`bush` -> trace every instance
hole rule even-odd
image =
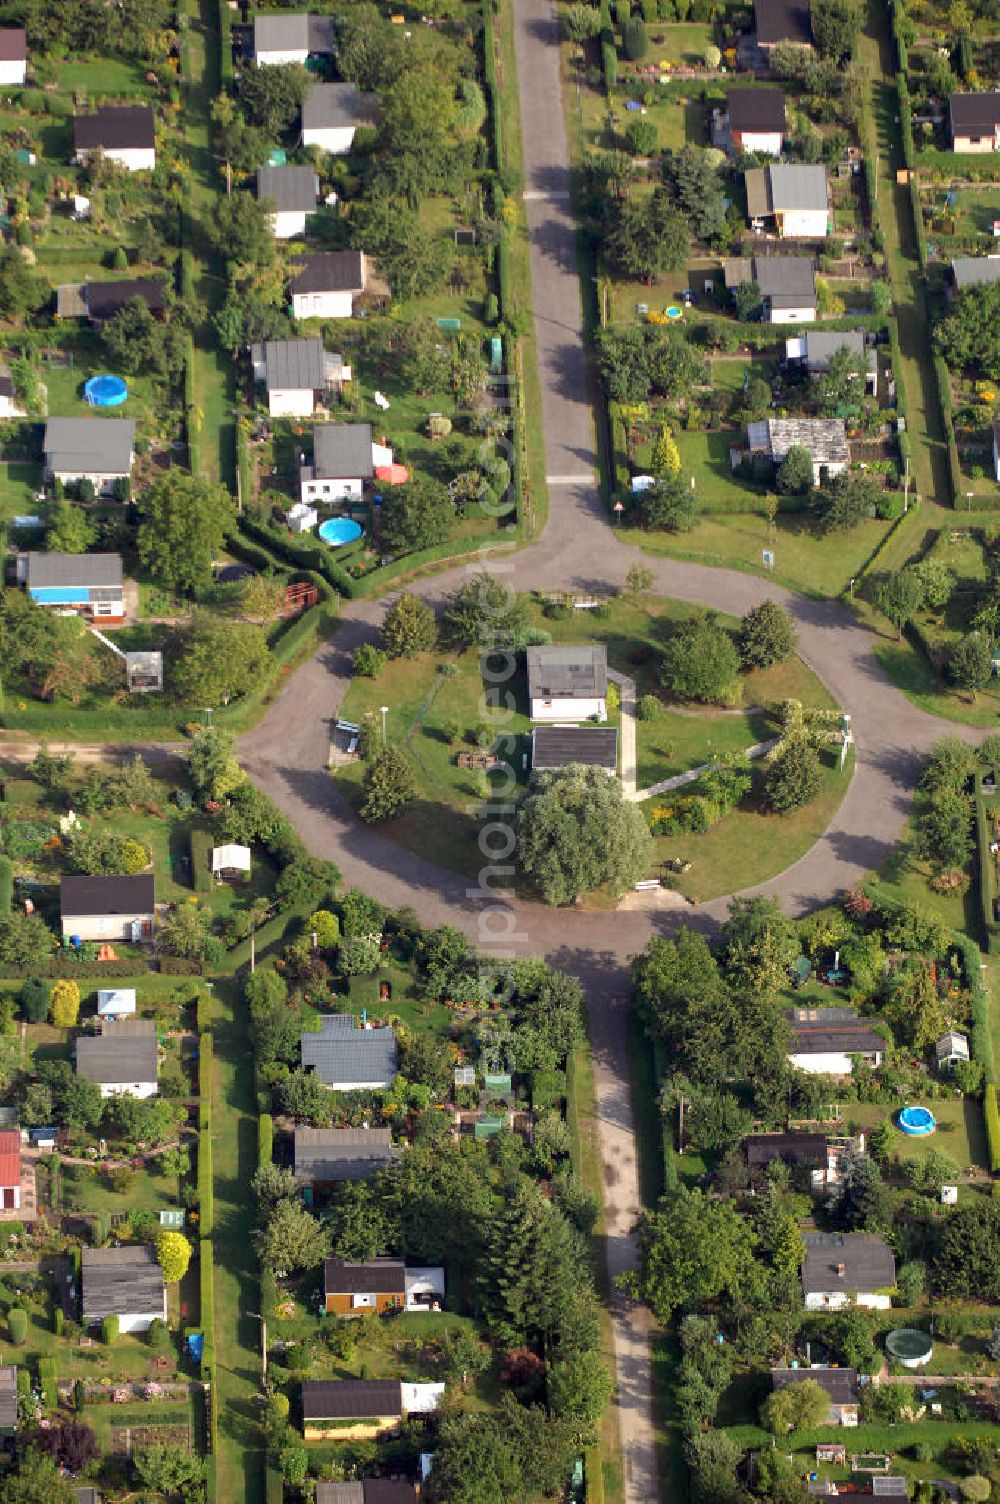
[[[201,826],[193,826],[190,835],[190,856],[192,871],[192,883],[196,893],[207,893],[213,889],[213,879],[211,869],[211,852],[215,843],[213,832]]]
[[[61,979],[53,986],[50,997],[50,1015],[53,1026],[60,1028],[74,1028],[78,1022],[80,1007],[80,991],[76,980]]]
[[[197,1180],[200,1218],[200,1228],[203,1239],[210,1238],[213,1230],[214,1218],[213,1184],[212,1179],[212,1151],[210,1129],[206,1127],[199,1131]]]
[[[54,1411],[58,1406],[57,1367],[55,1357],[48,1356],[39,1358],[38,1365],[39,1383],[42,1395],[43,1403],[47,1411]]]
[[[22,1307],[12,1307],[8,1313],[8,1327],[11,1341],[14,1345],[19,1347],[25,1344],[28,1332],[28,1314]]]
[[[273,1120],[270,1114],[264,1113],[258,1118],[258,1166],[260,1167],[271,1164],[273,1159]]]
[[[632,16],[622,26],[622,41],[624,56],[630,61],[636,62],[644,58],[648,50],[648,37],[644,23],[640,17]]]
[[[0,915],[10,914],[13,895],[13,863],[9,857],[0,854]]]
[[[388,654],[371,643],[363,643],[354,652],[352,662],[353,674],[358,677],[375,678],[385,666],[388,660]]]
[[[38,977],[29,977],[20,989],[19,1001],[22,1014],[27,1021],[33,1023],[45,1022],[48,1018],[51,988],[47,981]]]
[[[102,1342],[106,1346],[110,1346],[118,1339],[120,1332],[120,1321],[118,1315],[112,1314],[103,1318],[101,1325]]]
[[[637,713],[638,719],[647,722],[658,719],[663,711],[663,704],[655,694],[647,694],[640,697],[637,706]]]

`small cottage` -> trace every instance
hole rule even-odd
[[[754,0],[754,28],[756,45],[766,55],[775,47],[783,42],[808,47],[812,46],[812,32],[809,0]]]
[[[76,116],[74,122],[74,150],[76,163],[86,167],[97,155],[130,171],[151,170],[156,166],[153,111],[147,106],[102,107],[93,114]]]
[[[747,427],[747,445],[751,455],[759,454],[765,456],[778,468],[793,447],[806,449],[811,457],[813,466],[813,484],[817,485],[844,472],[850,464],[850,454],[844,421],[838,418],[775,418],[749,423]]]
[[[363,251],[342,251],[311,253],[295,259],[291,265],[292,276],[290,285],[293,317],[297,320],[312,318],[349,318],[353,315],[355,300],[364,293],[367,281],[367,262]]]
[[[0,1365],[0,1437],[12,1437],[16,1431],[18,1418],[17,1407],[17,1369],[15,1365]]]
[[[158,1095],[158,1049],[155,1023],[151,1020],[134,1019],[99,1021],[99,1033],[79,1035],[75,1043],[76,1074],[99,1085],[102,1097],[124,1094],[143,1099]]]
[[[125,618],[122,559],[118,553],[89,553],[29,552],[18,564],[18,571],[23,577],[28,594],[36,604],[49,606],[61,612],[72,611],[86,619],[107,626],[120,624]]]
[[[5,1210],[18,1210],[21,1206],[21,1137],[18,1128],[0,1130],[0,1206]]]
[[[743,284],[755,284],[761,297],[763,322],[775,324],[798,324],[815,322],[817,315],[817,304],[815,288],[815,268],[811,257],[795,255],[764,256],[727,258],[723,263],[724,285],[730,293]]]
[[[779,157],[783,148],[786,123],[785,95],[777,89],[739,87],[727,89],[725,119],[731,151],[736,154],[749,153]]]
[[[260,66],[305,65],[310,57],[319,58],[327,57],[333,52],[334,36],[333,17],[294,13],[260,14],[254,18],[254,59]]]
[[[63,938],[96,941],[119,940],[138,943],[152,938],[154,926],[154,876],[149,873],[136,875],[89,876],[75,875],[62,876],[60,883],[61,931]]]
[[[745,174],[748,218],[753,229],[760,230],[773,227],[780,238],[825,239],[830,223],[829,190],[826,168],[819,165],[791,164],[777,164],[748,170]]]
[[[269,414],[279,417],[312,417],[319,404],[325,403],[331,390],[339,391],[344,382],[351,380],[351,369],[344,366],[341,355],[327,353],[320,338],[272,340],[253,344],[250,349],[254,380],[266,387]]]
[[[970,1061],[970,1051],[968,1038],[964,1033],[949,1031],[936,1041],[934,1046],[936,1063],[939,1070],[953,1070],[959,1063]]]
[[[296,1124],[294,1136],[294,1171],[296,1180],[303,1185],[319,1189],[328,1188],[341,1182],[371,1179],[377,1172],[391,1164],[397,1156],[391,1144],[391,1131],[387,1128],[311,1128]]]
[[[260,168],[257,174],[257,199],[271,205],[271,224],[275,239],[287,239],[305,235],[307,217],[315,211],[319,197],[319,179],[313,167],[296,165],[277,165]]]
[[[136,1015],[137,1008],[136,989],[116,988],[114,989],[99,989],[97,996],[97,1013],[99,1018],[113,1020]]]
[[[84,1327],[99,1324],[108,1316],[118,1316],[120,1331],[124,1333],[146,1333],[156,1319],[165,1321],[167,1316],[167,1297],[162,1270],[150,1244],[112,1248],[82,1248],[81,1253],[81,1320]]]
[[[352,1482],[317,1482],[315,1493],[315,1504],[418,1504],[418,1494],[413,1484],[401,1479],[365,1479]]]
[[[853,1056],[860,1057],[875,1069],[881,1065],[886,1048],[886,1041],[851,1008],[805,1008],[789,1010],[786,1016],[791,1027],[792,1045],[788,1058],[795,1068],[809,1073],[836,1076],[851,1076],[853,1068]]]
[[[949,102],[949,116],[952,150],[957,153],[968,154],[993,153],[1000,149],[1000,92],[952,93]]]
[[[117,481],[129,482],[133,465],[136,424],[135,420],[68,417],[56,417],[47,419],[43,440],[44,476],[47,481],[60,480],[65,486],[87,479],[100,495],[110,495]]]
[[[433,1413],[437,1409],[446,1387],[439,1383],[402,1383],[397,1380],[306,1380],[302,1385],[303,1434],[306,1440],[322,1440],[335,1430],[338,1441],[370,1439],[394,1430],[408,1415]]]
[[[612,727],[566,726],[542,726],[535,727],[530,736],[532,769],[537,772],[561,768],[571,765],[594,766],[603,768],[611,777],[617,772],[617,730]]]
[[[604,721],[607,717],[607,651],[604,644],[584,644],[579,646],[549,645],[529,646],[526,654],[530,718],[534,721],[580,722],[589,719]]]
[[[871,1309],[890,1309],[896,1278],[895,1259],[891,1249],[879,1235],[863,1233],[838,1234],[806,1231],[804,1238],[806,1249],[801,1274],[806,1309],[820,1311],[839,1310],[852,1303]]]
[[[391,1028],[367,1029],[358,1026],[358,1022],[352,1015],[325,1015],[320,1018],[320,1032],[303,1032],[301,1039],[301,1062],[304,1070],[313,1070],[320,1081],[332,1090],[342,1091],[365,1090],[386,1090],[391,1086],[397,1071],[396,1032]]]
[[[211,871],[218,881],[235,882],[249,879],[251,872],[251,851],[248,846],[233,843],[213,848],[211,855]]]
[[[316,147],[330,154],[344,154],[351,150],[357,128],[372,123],[375,118],[375,96],[361,93],[352,82],[314,83],[307,90],[302,106],[301,118],[302,146]]]
[[[313,427],[313,453],[310,461],[302,454],[300,461],[300,501],[309,504],[320,502],[331,504],[362,501],[365,483],[373,480],[376,468],[393,465],[392,448],[374,442],[371,423],[323,423]]]
[[[0,86],[20,86],[26,82],[26,71],[28,52],[25,28],[4,26],[0,28]]]
[[[849,1368],[810,1367],[806,1368],[779,1368],[771,1370],[772,1391],[777,1392],[792,1385],[811,1380],[818,1384],[829,1399],[829,1409],[826,1419],[827,1424],[849,1427],[857,1427],[859,1419],[859,1387],[856,1370]]]

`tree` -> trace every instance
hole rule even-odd
[[[677,151],[665,153],[663,165],[664,181],[686,219],[694,236],[701,241],[714,241],[722,232],[726,214],[726,185],[720,170],[723,155],[714,149],[697,147],[689,144]]]
[[[830,1405],[829,1397],[816,1380],[806,1377],[772,1392],[761,1407],[761,1423],[775,1435],[784,1435],[799,1429],[810,1429],[824,1423],[829,1413]]]
[[[659,133],[655,122],[639,117],[629,120],[625,132],[625,142],[627,150],[634,156],[645,158],[653,155],[657,150],[659,142]],[[590,11],[596,17],[598,11]]]
[[[323,1225],[297,1201],[283,1199],[275,1208],[265,1227],[256,1233],[254,1239],[256,1249],[261,1262],[273,1273],[289,1273],[317,1267],[329,1253],[329,1237]]]
[[[323,949],[333,949],[338,944],[340,937],[340,925],[337,916],[328,910],[315,910],[306,921],[306,932],[316,936],[317,944]]]
[[[441,619],[441,636],[449,646],[460,648],[476,647],[481,650],[518,649],[525,645],[528,623],[527,614],[522,598],[510,590],[500,575],[484,569],[461,584],[446,600]]]
[[[158,949],[166,953],[193,960],[213,962],[221,957],[222,946],[212,933],[213,918],[210,910],[191,904],[178,904],[160,921],[157,932]]]
[[[144,492],[140,504],[141,521],[136,540],[139,557],[158,581],[171,588],[192,595],[210,581],[212,562],[220,551],[235,514],[232,498],[226,488],[175,467],[155,478]]]
[[[852,475],[845,472],[823,482],[815,497],[815,510],[821,527],[827,532],[850,530],[877,510],[880,489],[877,481],[868,475]]]
[[[305,854],[294,858],[283,870],[276,883],[275,894],[279,907],[284,911],[309,905],[321,906],[336,896],[340,882],[340,871],[332,862]]]
[[[688,1309],[721,1296],[731,1300],[747,1288],[754,1266],[750,1229],[730,1201],[716,1200],[699,1189],[678,1188],[662,1198],[656,1211],[644,1213],[639,1225],[639,1269],[624,1280],[634,1295],[647,1301],[659,1321],[666,1325],[677,1310]]]
[[[935,872],[945,872],[966,867],[971,849],[971,833],[973,809],[971,795],[963,788],[944,788],[936,791],[933,796],[921,809],[914,845],[915,853],[930,864]]]
[[[231,732],[214,726],[200,728],[193,738],[189,747],[187,763],[188,773],[197,798],[202,802],[224,800],[246,781],[246,775],[234,755],[235,740]]]
[[[19,247],[8,245],[0,248],[0,313],[7,319],[20,320],[41,308],[51,295],[45,280],[26,260],[26,253]]]
[[[948,603],[953,595],[956,584],[955,574],[940,557],[930,555],[917,564],[910,567],[919,581],[922,593],[922,601],[925,606],[935,610],[943,609]]]
[[[430,476],[416,476],[401,485],[388,487],[384,495],[381,511],[381,538],[383,545],[394,553],[407,553],[434,546],[446,540],[454,515],[454,505],[445,486]]]
[[[29,1023],[40,1023],[48,1019],[51,984],[42,978],[33,977],[26,980],[20,989],[19,1001],[22,1014]]]
[[[785,741],[769,763],[764,778],[764,793],[768,804],[775,813],[784,814],[808,804],[816,797],[822,785],[823,775],[818,751],[805,737],[797,736]]]
[[[726,703],[732,699],[740,668],[739,653],[729,632],[721,626],[713,613],[701,613],[677,624],[666,645],[660,667],[660,680],[677,699],[707,703]]]
[[[740,657],[745,669],[768,668],[793,656],[797,645],[797,635],[792,620],[787,611],[771,599],[767,599],[742,616],[738,637]]]
[[[87,513],[80,508],[65,501],[56,503],[49,515],[46,534],[46,547],[49,551],[76,554],[85,553],[95,540],[96,530]]]
[[[735,317],[741,322],[754,322],[760,319],[763,311],[763,301],[759,286],[754,280],[740,282],[732,291],[732,298]]]
[[[385,666],[388,660],[388,655],[372,643],[362,643],[354,652],[352,659],[352,672],[357,677],[376,678]]]
[[[179,325],[165,324],[156,321],[143,297],[135,297],[126,302],[101,328],[101,341],[110,365],[129,374],[148,373],[157,379],[166,380],[177,376],[183,367],[185,344]]]
[[[986,686],[992,674],[993,643],[985,632],[976,630],[969,633],[955,644],[948,661],[948,674],[954,684],[975,700],[976,694]]]
[[[210,244],[225,260],[261,269],[269,267],[276,258],[276,246],[271,221],[276,206],[268,200],[259,201],[247,190],[237,190],[230,196],[213,201],[211,219],[205,224],[205,232]]]
[[[512,1200],[508,1202],[489,1230],[487,1249],[480,1271],[478,1307],[496,1339],[510,1345],[534,1341],[551,1342],[560,1330],[564,1311],[575,1301],[580,1280],[586,1278],[585,1258],[579,1241],[562,1213],[529,1181],[524,1181]]]
[[[813,39],[821,55],[841,65],[853,56],[860,29],[860,13],[854,0],[815,0],[810,14]]]
[[[648,50],[648,38],[642,18],[638,15],[632,15],[622,25],[622,43],[624,55],[629,61],[636,62],[641,61],[645,56]]]
[[[52,934],[42,919],[36,915],[29,916],[16,911],[0,919],[0,961],[19,968],[30,968],[48,959],[56,943]]]
[[[562,9],[560,16],[562,27],[568,40],[580,47],[597,35],[601,29],[600,13],[597,7],[583,3],[572,3]]]
[[[584,1447],[595,1442],[598,1422],[614,1391],[614,1384],[606,1362],[598,1352],[583,1352],[573,1359],[552,1364],[547,1376],[547,1394],[550,1411],[555,1417],[572,1422],[577,1444]]]
[[[913,566],[906,566],[902,570],[883,579],[876,586],[874,597],[876,606],[897,629],[897,641],[902,639],[903,629],[924,603],[924,590],[919,576]]]
[[[673,477],[679,474],[681,467],[681,459],[675,440],[668,426],[663,426],[652,447],[650,467],[654,475],[661,477]]]
[[[279,136],[298,119],[305,94],[310,82],[310,76],[305,67],[298,63],[261,65],[251,60],[241,66],[239,84],[239,100],[249,124],[262,130],[269,139]]]
[[[204,1477],[204,1462],[190,1447],[178,1444],[152,1443],[135,1449],[132,1455],[132,1461],[139,1484],[145,1489],[185,1499],[202,1484]]]
[[[616,894],[626,890],[647,873],[653,855],[648,825],[637,807],[624,801],[620,781],[608,778],[600,769],[571,766],[536,776],[516,815],[517,851],[522,868],[550,904],[564,904],[605,884]]]
[[[639,200],[631,199],[616,205],[604,237],[604,250],[610,262],[624,277],[652,284],[662,272],[679,271],[686,263],[690,250],[688,224],[665,190],[657,190],[651,197]]]
[[[55,982],[52,988],[50,1000],[51,1023],[57,1028],[75,1028],[78,1021],[81,1001],[79,987],[75,980],[61,979]]]
[[[868,368],[866,355],[853,349],[849,346],[843,345],[835,350],[830,357],[826,371],[821,374],[815,385],[816,396],[821,415],[829,417],[839,416],[839,410],[847,407],[860,408],[865,396]]]
[[[390,658],[412,658],[435,647],[437,636],[437,625],[433,609],[426,603],[412,594],[405,592],[396,599],[386,614],[381,631],[382,645]]]
[[[255,573],[246,577],[240,585],[239,596],[240,613],[247,619],[257,623],[269,622],[279,615],[285,604],[285,586],[281,580],[267,573]]]
[[[381,136],[385,151],[382,168],[412,208],[416,208],[427,194],[454,181],[456,146],[457,103],[453,80],[434,66],[412,66],[397,79],[391,91],[382,97]]]
[[[164,1281],[168,1284],[178,1283],[187,1271],[190,1261],[192,1251],[190,1241],[180,1232],[162,1228],[157,1235],[156,1246],[156,1256],[162,1270]]]
[[[54,1457],[56,1461],[72,1475],[77,1475],[101,1454],[95,1434],[91,1427],[82,1422],[65,1419],[50,1428],[32,1433],[31,1446]]]
[[[800,951],[800,942],[793,923],[783,914],[776,900],[762,897],[731,899],[729,907],[729,916],[723,930],[723,961],[728,981],[741,993],[775,996],[787,987],[792,968]]]
[[[660,475],[654,484],[638,494],[636,503],[642,525],[647,529],[660,528],[673,533],[691,530],[696,524],[700,510],[697,494],[688,476],[679,473],[671,475]]]
[[[220,706],[242,697],[267,683],[273,670],[274,660],[263,629],[255,624],[230,620],[207,612],[193,613],[189,624],[180,637],[180,656],[171,669],[173,686],[181,701],[192,706]]]
[[[62,1474],[56,1458],[32,1446],[20,1457],[16,1473],[4,1475],[4,1504],[74,1504],[77,1497],[76,1484]]]
[[[779,493],[787,495],[804,495],[812,488],[814,479],[813,463],[811,453],[802,445],[792,444],[778,468],[776,474],[776,483]]]
[[[361,818],[371,824],[394,818],[405,810],[416,797],[416,787],[409,764],[400,749],[390,746],[384,748],[367,767],[362,784],[363,800],[359,808]]]

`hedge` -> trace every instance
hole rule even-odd
[[[159,971],[164,975],[185,976],[194,977],[203,975],[203,963],[193,958],[163,955],[159,957]]]
[[[201,1327],[204,1341],[200,1370],[202,1382],[211,1385],[211,1393],[208,1399],[206,1437],[209,1452],[216,1452],[218,1431],[217,1414],[219,1398],[215,1381],[215,1331],[213,1246],[210,1238],[202,1237],[199,1242],[199,1282]]]
[[[185,425],[189,467],[196,475],[200,470],[200,441],[199,432],[201,420],[197,410],[195,383],[195,350],[193,338],[189,334],[186,347],[184,365],[183,389],[185,416]]]
[[[510,245],[507,231],[503,228],[497,242],[496,260],[498,299],[502,318],[507,322],[513,320],[516,312],[513,295],[512,283]]]
[[[283,1504],[284,1496],[284,1483],[282,1473],[275,1467],[268,1465],[266,1472],[266,1493],[265,1504]]]
[[[197,1179],[200,1214],[200,1229],[203,1240],[211,1237],[214,1222],[213,1163],[210,1127],[205,1125],[199,1132],[198,1145],[198,1170]]]
[[[220,80],[223,85],[228,85],[234,77],[234,69],[232,35],[233,14],[227,0],[219,0],[218,9],[218,25],[220,50],[219,59],[219,68]]]
[[[200,1104],[210,1111],[212,1091],[213,1065],[213,1039],[210,1033],[199,1034],[199,1050],[198,1075]]]
[[[322,577],[340,593],[351,599],[357,592],[357,583],[347,571],[333,562],[329,550],[316,543],[302,543],[276,528],[242,515],[236,523],[239,533],[261,544],[275,556],[294,566],[315,572]]]
[[[38,1364],[38,1370],[39,1382],[44,1406],[47,1411],[54,1411],[58,1406],[57,1366],[55,1358],[51,1356],[40,1357]]]
[[[897,532],[919,508],[919,499],[915,497],[909,502],[909,511],[897,518],[854,576],[855,589],[870,574],[876,569],[882,556]],[[841,593],[841,600],[850,598],[850,586]]]
[[[986,1086],[984,1096],[984,1112],[991,1172],[995,1174],[1000,1171],[1000,1111],[998,1107],[996,1086],[991,1083]]]
[[[238,483],[238,496],[244,505],[250,497],[252,492],[252,470],[249,446],[249,434],[247,422],[242,418],[238,418],[235,425],[236,439],[236,463]]]
[[[146,957],[138,956],[123,960],[104,962],[98,961],[86,962],[73,960],[73,953],[60,951],[47,960],[24,966],[5,965],[0,972],[4,978],[15,979],[38,977],[47,979],[66,978],[128,978],[148,972],[151,968]]]
[[[488,136],[491,143],[492,164],[495,171],[500,172],[503,166],[501,109],[497,78],[496,44],[493,23],[494,10],[492,0],[483,0],[482,7],[483,39],[483,73],[488,113]]]
[[[198,992],[196,1008],[196,1025],[198,1033],[203,1036],[211,1029],[212,1015],[212,996],[206,989]]]
[[[13,864],[10,858],[6,856],[0,856],[0,914],[10,914],[13,896]]]
[[[214,833],[203,827],[196,825],[190,831],[190,857],[192,868],[192,880],[195,893],[207,893],[213,890],[213,882],[211,867],[211,853],[214,846]]]
[[[273,1120],[270,1114],[262,1113],[258,1120],[258,1167],[272,1164],[273,1154]]]

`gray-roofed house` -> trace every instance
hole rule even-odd
[[[82,1323],[86,1326],[96,1325],[112,1314],[119,1318],[119,1330],[124,1333],[146,1333],[156,1318],[165,1321],[167,1316],[166,1292],[162,1270],[150,1244],[113,1248],[82,1248],[81,1253],[81,1293]]]
[[[829,1400],[829,1410],[825,1420],[827,1424],[856,1427],[859,1420],[859,1400],[860,1394],[857,1373],[853,1368],[811,1367],[807,1368],[776,1368],[771,1370],[772,1391],[777,1392],[796,1384],[811,1380],[818,1384]]]
[[[934,1045],[936,1065],[939,1070],[952,1070],[960,1064],[970,1060],[969,1040],[966,1034],[953,1030],[947,1032],[935,1041]]]
[[[786,340],[785,357],[788,362],[803,364],[811,376],[828,372],[831,356],[845,349],[864,361],[866,369],[865,390],[873,396],[877,386],[877,354],[874,347],[866,348],[864,332],[860,330],[834,332],[819,330]]]
[[[124,1020],[100,1020],[98,1034],[83,1034],[77,1037],[75,1048],[76,1074],[100,1086],[102,1097],[124,1094],[143,1099],[158,1095],[158,1052],[155,1022],[148,1019],[128,1019]]]
[[[100,107],[94,114],[76,116],[74,120],[74,153],[77,164],[86,165],[98,154],[130,171],[155,169],[155,137],[153,112],[149,106]]]
[[[528,646],[526,655],[530,718],[534,721],[577,723],[588,719],[607,720],[607,651],[603,644]]]
[[[866,1233],[835,1233],[807,1232],[803,1235],[806,1250],[801,1269],[802,1282],[806,1308],[810,1310],[838,1310],[852,1302],[870,1309],[889,1309],[896,1280],[895,1260],[891,1249],[879,1235]]]
[[[405,1298],[405,1266],[402,1260],[384,1257],[362,1262],[327,1259],[324,1268],[324,1300],[327,1313],[344,1317],[362,1313],[367,1310],[403,1310]]]
[[[154,316],[163,315],[166,306],[165,285],[161,278],[151,277],[104,282],[90,282],[82,284],[80,294],[90,322],[98,327],[114,316],[130,302],[139,299]]]
[[[994,284],[1000,280],[1000,254],[992,254],[985,256],[960,256],[952,259],[952,274],[956,290],[960,292],[972,287]]]
[[[334,39],[333,17],[300,13],[257,14],[254,21],[254,58],[260,66],[284,65],[294,63],[304,65],[310,56],[320,57],[332,54]]]
[[[351,1482],[320,1482],[316,1483],[315,1504],[418,1504],[418,1495],[413,1485],[404,1479],[364,1479]]]
[[[71,609],[87,619],[110,625],[122,623],[125,615],[122,560],[118,553],[74,554],[54,552],[29,552],[18,561],[18,575],[23,581],[32,601],[64,611]]]
[[[360,1027],[352,1015],[323,1015],[320,1019],[321,1029],[317,1032],[304,1032],[301,1037],[301,1057],[303,1069],[312,1069],[319,1080],[330,1089],[340,1091],[389,1089],[397,1072],[396,1032],[391,1028],[368,1029]]]
[[[320,1188],[347,1181],[367,1180],[394,1162],[398,1156],[391,1143],[391,1134],[389,1128],[314,1128],[296,1125],[294,1135],[294,1174],[300,1184]]]
[[[16,1430],[17,1422],[17,1369],[15,1365],[0,1365],[0,1436],[5,1437],[12,1436]]]
[[[737,87],[727,90],[727,103],[723,118],[730,151],[738,154],[744,152],[776,157],[780,156],[784,142],[786,121],[785,110],[785,95],[777,89]]]
[[[356,299],[364,293],[367,281],[366,257],[362,251],[315,252],[297,259],[292,263],[291,293],[293,318],[297,319],[318,318],[348,318],[352,316]]]
[[[751,1181],[757,1181],[763,1176],[769,1165],[779,1160],[788,1165],[818,1168],[826,1165],[828,1156],[826,1135],[801,1132],[774,1132],[748,1135],[742,1142]]]
[[[812,46],[812,35],[809,0],[754,0],[755,31],[757,46],[765,52],[783,42],[788,42],[801,46]]]
[[[23,85],[26,81],[26,70],[28,54],[26,32],[23,27],[11,27],[5,26],[0,29],[0,86]]]
[[[617,731],[614,727],[558,726],[538,726],[531,732],[531,765],[534,772],[556,769],[571,765],[599,766],[612,776],[617,772]]]
[[[836,1076],[849,1076],[853,1070],[852,1056],[860,1056],[874,1068],[880,1067],[886,1048],[885,1040],[877,1033],[851,1008],[799,1008],[788,1011],[787,1017],[791,1030],[791,1046],[788,1059],[794,1067],[808,1073]]]
[[[319,196],[319,178],[313,167],[296,165],[274,165],[260,168],[257,173],[257,196],[259,201],[265,201],[274,206],[271,216],[272,231],[276,239],[286,239],[305,234],[307,216],[315,211]]]
[[[334,1422],[337,1440],[369,1439],[395,1429],[407,1415],[432,1413],[437,1408],[446,1387],[441,1383],[412,1383],[395,1380],[307,1380],[302,1383],[301,1395],[305,1440],[317,1440],[329,1436],[328,1426]]]
[[[101,1500],[97,1490],[89,1486],[77,1486],[75,1496],[75,1504],[101,1504]]]
[[[373,479],[376,468],[393,464],[392,448],[374,442],[371,423],[323,423],[313,427],[313,456],[308,462],[304,454],[300,461],[300,501],[307,504],[362,501],[365,483]]]
[[[110,494],[116,481],[129,482],[133,463],[136,426],[135,420],[73,417],[50,417],[46,423],[43,442],[45,480],[59,480],[65,485],[88,479],[100,494]]]
[[[343,154],[351,149],[357,129],[374,121],[376,101],[374,95],[362,93],[352,82],[314,83],[308,89],[303,101],[301,118],[302,140],[303,147],[317,147],[330,154]]]
[[[812,459],[814,484],[819,485],[824,478],[835,476],[846,470],[850,457],[844,421],[837,418],[775,418],[750,423],[747,428],[748,446],[751,454],[764,454],[776,466],[780,465],[792,447],[805,447]]]
[[[814,262],[810,256],[776,255],[750,258],[728,258],[723,263],[724,280],[727,290],[732,291],[743,283],[756,283],[762,297],[764,322],[775,324],[797,324],[814,322],[817,314]]]
[[[350,367],[345,367],[340,355],[326,352],[320,338],[304,338],[265,341],[251,346],[251,359],[254,381],[264,384],[267,393],[269,414],[281,417],[308,417],[314,414],[318,404],[323,402],[331,389],[339,390],[344,380],[350,380]]]
[[[136,943],[152,938],[154,924],[154,879],[152,874],[95,876],[73,875],[62,876],[60,884],[61,931],[64,939],[72,937],[99,942],[120,940]]]
[[[829,227],[829,188],[826,167],[819,165],[793,164],[775,164],[748,170],[745,174],[748,217],[754,227],[765,227],[766,221],[773,220],[779,238],[826,238]]]
[[[967,154],[992,153],[1000,149],[1000,92],[970,92],[952,94],[949,103],[950,128],[953,152]]]

